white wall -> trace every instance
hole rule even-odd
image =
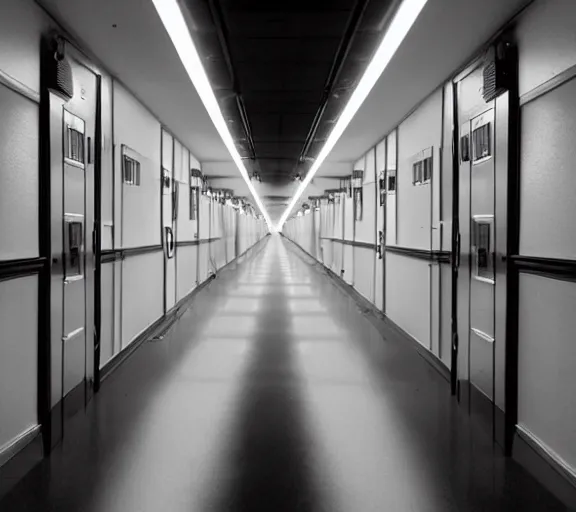
[[[101,162],[101,222],[102,226],[101,233],[101,249],[112,249],[114,246],[114,151],[113,128],[113,111],[112,107],[113,95],[113,81],[110,76],[104,75],[101,81],[101,115],[102,129]]]
[[[37,409],[38,328],[36,319],[38,315],[38,276],[30,276],[0,282],[0,364],[0,454],[17,438],[24,432],[38,424]]]
[[[0,259],[14,259],[38,256],[39,175],[38,168],[39,164],[38,155],[39,148],[38,123],[39,110],[37,104],[0,84],[0,254]]]
[[[163,252],[157,252],[130,257],[122,262],[122,348],[126,347],[136,336],[163,315]]]
[[[117,351],[115,347],[114,324],[114,262],[101,265],[101,294],[103,299],[101,306],[101,322],[100,345],[101,349],[100,356],[100,365],[101,367],[109,361]]]
[[[386,270],[386,312],[387,316],[424,346],[430,348],[430,310],[429,265],[428,261],[408,257],[388,252]]]
[[[160,141],[161,131],[159,123],[150,112],[119,84],[114,82],[114,128],[116,164],[117,190],[122,190],[121,216],[122,232],[116,239],[123,242],[116,247],[135,247],[160,244]],[[130,186],[122,183],[121,148],[123,144],[141,156],[141,186]]]
[[[375,150],[372,149],[365,154],[365,168],[363,184],[363,215],[362,220],[355,223],[355,240],[363,242],[375,243],[376,219],[375,220],[376,206],[376,171]]]
[[[576,344],[574,334],[576,330],[576,284],[538,276],[522,274],[520,278],[519,309],[519,382],[518,423],[531,432],[554,453],[576,471],[576,374],[573,369],[576,358]]]
[[[576,34],[573,23],[576,18],[576,3],[572,0],[537,0],[518,21],[516,34],[519,56],[519,87],[520,97],[576,64]]]
[[[398,245],[397,234],[397,192],[393,193],[388,193],[386,200],[386,245]],[[397,141],[398,135],[396,129],[387,137],[386,152],[386,165],[387,171],[397,171]],[[397,184],[398,187],[398,176],[396,176]]]
[[[573,197],[576,186],[576,146],[575,142],[576,126],[576,78],[554,90],[525,105],[522,109],[521,126],[521,150],[520,163],[521,167],[520,196],[521,211],[520,252],[525,255],[558,258],[576,258],[576,226],[573,221],[576,216],[576,202]]]
[[[0,5],[0,261],[39,257],[38,235],[39,223],[39,129],[40,47],[41,33],[52,25],[37,4],[27,0],[3,0]],[[0,280],[0,454],[28,431],[38,424],[37,410],[38,372],[38,275]],[[10,83],[25,95],[14,91],[1,82]]]
[[[28,88],[35,93],[40,93],[40,42],[42,32],[53,26],[49,19],[35,3],[29,0],[3,0],[0,4],[0,71]]]
[[[434,93],[411,115],[398,127],[398,184],[397,199],[398,203],[397,212],[397,243],[401,246],[420,249],[431,249],[430,241],[431,217],[431,184],[416,186],[412,185],[412,166],[414,162],[414,157],[423,150],[433,147],[433,175],[437,175],[439,171],[439,149],[441,142],[442,118],[442,100],[441,89]]]

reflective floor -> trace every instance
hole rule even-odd
[[[353,302],[296,247],[280,237],[270,237],[244,263],[223,272],[208,288],[198,294],[192,307],[163,338],[145,344],[107,380],[86,414],[77,415],[68,427],[64,444],[24,479],[0,504],[0,511],[117,512],[257,512],[337,512],[556,511],[565,510],[520,467],[500,456],[451,399],[446,381],[407,343],[384,339]]]

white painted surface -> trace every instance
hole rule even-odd
[[[397,245],[397,192],[387,194],[386,203],[386,245]],[[386,153],[386,165],[387,171],[397,171],[397,145],[398,133],[396,129],[387,136]],[[396,176],[396,187],[398,187],[398,176]]]
[[[40,42],[42,32],[52,26],[47,16],[32,0],[1,0],[0,5],[0,70],[38,94],[40,87]]]
[[[519,20],[515,37],[518,45],[519,59],[519,89],[520,95],[524,95],[570,67],[576,65],[576,32],[574,28],[574,21],[576,17],[576,3],[572,0],[537,0]]]
[[[142,156],[141,167],[141,185],[137,187],[122,184],[122,247],[134,247],[160,244],[160,126],[157,120],[131,95],[120,85],[115,81],[114,88],[114,131],[116,150],[116,169],[119,173],[121,169],[121,146],[125,145]]]
[[[412,169],[415,155],[424,150],[433,147],[433,175],[438,174],[438,148],[441,142],[442,116],[442,102],[441,89],[432,95],[407,119],[398,127],[398,170],[397,177],[398,183],[397,202],[398,228],[397,239],[398,245],[411,248],[430,249],[431,207],[431,185],[427,184],[416,186],[412,184]]]
[[[440,265],[440,284],[441,288],[440,297],[440,351],[439,356],[443,363],[449,368],[451,367],[451,342],[452,338],[451,329],[451,315],[452,293],[451,287],[452,279],[451,265]]]
[[[147,254],[129,257],[122,262],[122,348],[128,346],[135,337],[162,316],[163,312],[163,252],[156,252]]]
[[[211,200],[207,196],[200,194],[199,209],[200,214],[199,219],[199,239],[206,239],[210,238],[210,225],[209,223],[211,211],[210,208],[210,204]]]
[[[354,255],[354,275],[353,280],[355,289],[367,299],[372,302],[374,302],[374,260],[375,250],[362,247],[353,247]]]
[[[396,254],[388,253],[386,271],[386,310],[387,316],[424,346],[429,349],[430,343],[430,301],[429,278],[429,265],[428,261],[403,256]]]
[[[572,259],[576,258],[576,227],[574,220],[576,213],[576,203],[573,198],[576,187],[576,146],[574,139],[576,128],[576,78],[527,105],[522,108],[521,144],[520,215],[520,253],[526,255]]]
[[[441,311],[440,281],[441,277],[440,274],[441,268],[440,264],[436,263],[431,265],[430,266],[430,283],[431,291],[430,295],[431,299],[430,308],[430,349],[438,358],[440,353],[440,333]]]
[[[362,220],[356,221],[355,232],[355,240],[370,243],[375,243],[375,235],[376,225],[375,221],[376,209],[376,171],[375,150],[371,149],[365,156],[365,167],[363,187],[363,213]]]
[[[538,276],[521,274],[519,293],[519,350],[518,369],[519,373],[518,422],[534,434],[545,445],[567,463],[572,469],[576,470],[576,375],[573,368],[576,360],[576,344],[574,336],[576,329],[576,284]]]
[[[0,258],[5,260],[38,256],[39,170],[38,105],[0,84]]]
[[[101,295],[102,299],[101,304],[101,323],[100,346],[100,367],[102,367],[115,355],[114,338],[114,262],[106,263],[101,266]]]
[[[441,191],[441,196],[440,219],[442,223],[441,228],[442,233],[441,246],[442,250],[451,250],[452,222],[453,213],[452,208],[453,182],[452,143],[453,105],[453,91],[451,83],[444,87],[444,125],[442,129],[444,134],[443,147],[441,148],[442,160]]]
[[[38,423],[37,412],[37,385],[38,353],[37,348],[38,322],[38,276],[30,276],[22,278],[4,281],[0,281],[0,364],[0,452],[17,437]]]
[[[113,209],[114,193],[113,195],[114,179],[113,164],[114,154],[113,149],[114,145],[114,141],[112,137],[113,132],[112,99],[113,99],[112,80],[109,76],[103,74],[101,82],[102,141],[101,148],[101,204],[102,236],[101,249],[113,249],[114,227]]]

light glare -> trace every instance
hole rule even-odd
[[[273,231],[272,223],[267,211],[249,178],[248,173],[236,148],[208,79],[197,51],[190,34],[177,0],[152,0],[160,18],[167,32],[170,37],[184,67],[197,91],[213,123],[250,191],[257,205],[264,217],[270,231]]]
[[[400,6],[384,36],[379,47],[330,134],[326,142],[304,180],[299,185],[293,197],[275,228],[280,232],[283,225],[306,188],[324,161],[331,151],[387,66],[428,0],[404,0]]]

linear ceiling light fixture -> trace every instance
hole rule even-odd
[[[327,140],[310,169],[306,177],[299,185],[287,208],[280,219],[276,229],[281,232],[282,227],[304,191],[326,158],[329,154],[387,66],[427,2],[427,0],[404,0],[397,11],[378,48],[361,79],[342,112]]]
[[[269,229],[273,232],[273,225],[266,209],[252,183],[231,136],[205,71],[200,57],[192,39],[182,12],[176,0],[152,0],[160,18],[174,46],[187,73],[202,101],[214,125],[223,141],[267,223]]]

